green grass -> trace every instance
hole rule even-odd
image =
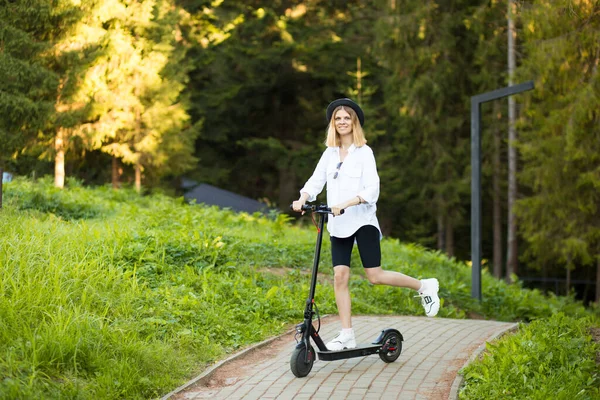
[[[141,197],[129,190],[89,189],[70,181],[66,190],[53,189],[50,180],[31,181],[19,179],[5,186],[4,208],[0,212],[0,379],[0,399],[54,398],[59,399],[143,399],[160,397],[202,370],[206,365],[239,348],[277,334],[302,319],[304,301],[307,295],[316,233],[314,227],[294,226],[285,215],[259,216],[222,211],[211,207],[186,205],[183,200],[157,195]],[[491,319],[530,321],[547,317],[558,311],[577,319],[592,314],[571,297],[550,297],[493,279],[485,270],[483,277],[484,300],[481,304],[470,299],[470,268],[439,253],[387,238],[382,242],[383,266],[418,277],[437,276],[442,283],[442,317],[464,318],[473,312]],[[422,306],[410,291],[368,284],[355,256],[351,282],[354,313],[423,315]],[[330,278],[322,279],[317,289],[317,303],[322,314],[336,312],[329,266],[330,255],[327,237],[323,248],[321,271]]]
[[[528,325],[521,324],[518,334],[500,339],[497,343],[487,344],[487,351],[482,358],[472,363],[464,369],[465,386],[458,397],[463,400],[490,398],[515,399],[537,399],[541,400],[552,399],[600,399],[600,372],[595,361],[596,352],[600,351],[600,347],[592,341],[589,328],[593,323],[588,319],[575,319],[560,313],[548,319],[537,320]]]

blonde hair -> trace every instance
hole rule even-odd
[[[329,123],[325,145],[329,147],[338,147],[341,145],[341,141],[335,127],[335,115],[341,110],[346,111],[351,117],[352,124],[353,142],[356,147],[361,147],[367,143],[361,124],[355,111],[350,107],[341,105],[337,107],[332,114],[332,117]]]

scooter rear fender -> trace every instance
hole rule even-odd
[[[399,337],[401,341],[403,341],[403,337],[401,333],[397,330],[392,328],[387,328],[389,329],[382,330],[381,334],[371,343],[379,345],[383,344],[383,339],[387,333],[393,332],[397,334]]]

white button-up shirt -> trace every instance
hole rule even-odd
[[[327,184],[327,203],[329,207],[338,205],[357,196],[361,196],[365,203],[347,208],[342,215],[334,217],[329,215],[327,228],[331,236],[342,238],[348,237],[355,233],[361,226],[372,225],[379,230],[381,236],[381,230],[376,215],[376,203],[379,197],[380,183],[373,151],[367,144],[357,148],[352,144],[345,159],[338,171],[337,166],[340,162],[340,147],[328,147],[323,153],[312,175],[299,192],[309,194],[308,202],[315,201],[318,194],[322,191],[325,184]]]

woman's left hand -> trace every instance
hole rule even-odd
[[[344,208],[339,206],[335,206],[331,207],[331,210],[335,218],[336,215],[337,216],[341,215],[341,213]]]

